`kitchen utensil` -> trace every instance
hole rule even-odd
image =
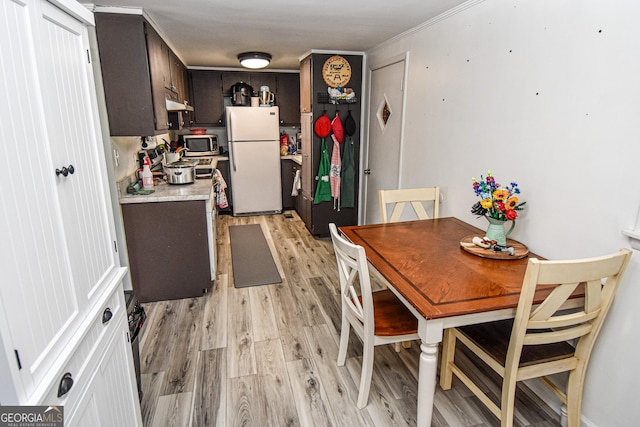
[[[194,182],[195,174],[195,162],[183,160],[176,161],[178,162],[168,163],[165,167],[165,171],[167,175],[167,182],[170,184],[174,184],[178,185],[183,184],[189,184]]]
[[[253,88],[248,84],[244,82],[240,81],[233,85],[231,89],[232,95],[232,104],[239,106],[251,106],[251,97],[253,93]]]
[[[269,86],[261,86],[259,94],[260,106],[273,106],[274,102],[274,93],[270,92]]]

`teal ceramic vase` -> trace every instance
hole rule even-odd
[[[506,246],[506,242],[507,238],[511,233],[515,226],[515,221],[512,221],[511,227],[506,233],[504,225],[507,221],[500,220],[485,216],[485,218],[489,221],[489,225],[486,232],[485,237],[490,240],[495,240],[499,246]]]

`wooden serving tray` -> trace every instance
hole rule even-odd
[[[514,260],[521,259],[527,256],[529,252],[528,248],[521,243],[507,238],[507,247],[513,247],[515,253],[512,257],[508,252],[497,252],[492,249],[488,249],[480,247],[472,243],[472,239],[475,237],[481,237],[483,236],[472,235],[464,237],[460,242],[460,246],[467,252],[480,257],[492,259],[509,260]]]

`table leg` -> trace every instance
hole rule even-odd
[[[417,402],[417,427],[430,427],[431,425],[434,401],[437,373],[437,356],[439,344],[442,340],[443,330],[442,323],[437,321],[429,323],[428,328],[426,321],[419,319],[419,335],[422,341],[420,347],[421,351],[419,365],[418,393]]]
[[[417,427],[430,427],[431,423],[433,408],[436,382],[437,368],[437,359],[438,343],[428,343],[422,342],[421,347],[421,352],[419,365],[418,400]]]

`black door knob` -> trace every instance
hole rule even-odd
[[[55,171],[57,176],[62,175],[65,177],[69,175],[70,174],[74,174],[75,170],[74,166],[72,165],[67,166],[69,167],[63,167],[60,169],[56,169],[56,171]]]
[[[61,397],[70,391],[74,383],[71,373],[67,372],[63,376],[60,382],[57,397]]]
[[[104,310],[102,318],[102,323],[105,324],[110,321],[113,315],[110,309],[108,307]]]

